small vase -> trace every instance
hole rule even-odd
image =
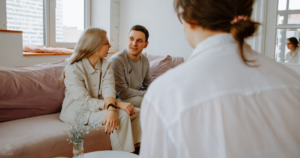
[[[85,141],[82,140],[78,140],[80,141],[73,142],[73,158],[84,158],[83,152],[84,152],[83,146],[83,142]]]

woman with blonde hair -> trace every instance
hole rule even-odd
[[[110,135],[111,144],[113,150],[117,150],[131,152],[135,151],[134,144],[135,144],[140,142],[141,132],[140,126],[139,109],[133,107],[133,105],[129,103],[117,102],[115,100],[116,95],[115,88],[115,82],[112,68],[110,62],[103,58],[106,57],[111,46],[106,35],[106,31],[98,28],[89,28],[84,31],[75,47],[74,52],[63,72],[62,81],[66,87],[65,95],[60,116],[60,120],[70,123],[75,122],[76,112],[80,110],[85,112],[86,124],[90,124],[95,123],[105,125],[105,132]]]

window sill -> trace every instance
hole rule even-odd
[[[23,56],[50,56],[65,55],[72,55],[72,53],[35,53],[27,52],[23,52]]]
[[[2,30],[1,28],[0,32],[14,33],[23,33],[23,31],[11,30]]]
[[[51,56],[66,55],[72,55],[72,53],[35,53],[27,52],[23,52],[23,56]],[[118,52],[119,51],[109,51],[108,55],[109,54],[114,54]]]

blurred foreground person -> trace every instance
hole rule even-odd
[[[175,0],[174,4],[180,20],[183,24],[183,30],[190,45],[195,48],[187,62],[167,72],[152,83],[147,92],[142,103],[141,116],[142,135],[140,157],[145,158],[268,158],[300,158],[300,76],[290,69],[252,50],[250,46],[245,43],[245,38],[250,37],[255,33],[258,24],[250,19],[254,0]]]

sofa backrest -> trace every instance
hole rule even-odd
[[[61,111],[62,104],[64,97],[64,93],[65,87],[60,83],[59,79],[65,66],[67,62],[67,58],[62,60],[54,63],[49,63],[39,64],[31,66],[23,66],[10,68],[6,67],[0,67],[0,122],[12,120],[22,118],[35,116],[53,113]]]

